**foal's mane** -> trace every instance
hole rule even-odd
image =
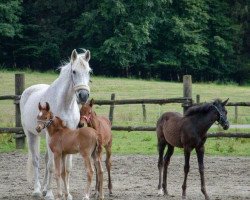
[[[216,105],[221,104],[222,102],[222,100],[220,99],[215,99],[213,102],[209,103],[205,103],[200,105],[196,105],[192,107],[189,108],[184,115],[185,116],[189,116],[199,113],[207,113],[210,109],[213,104]]]

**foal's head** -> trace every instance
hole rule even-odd
[[[37,125],[36,129],[38,133],[42,131],[42,129],[46,128],[51,125],[52,121],[53,122],[52,118],[53,120],[53,114],[50,110],[50,106],[48,102],[45,103],[45,106],[42,106],[40,102],[39,103],[38,105],[39,113],[37,117]]]
[[[50,110],[50,106],[48,102],[45,103],[45,106],[42,106],[39,101],[38,107],[39,109],[39,113],[37,117],[37,125],[36,129],[38,133],[42,131],[44,129],[48,127],[53,123],[56,128],[58,129],[66,127],[66,125],[63,120],[56,116],[54,117],[52,112]]]
[[[90,101],[84,104],[82,104],[82,106],[80,110],[80,120],[79,125],[82,127],[88,127],[86,126],[92,127],[91,121],[93,116],[93,107],[94,101],[93,97]]]
[[[218,99],[213,102],[211,107],[213,111],[217,115],[217,119],[218,123],[222,126],[224,130],[227,130],[229,127],[229,123],[227,119],[227,111],[225,107],[225,106],[227,103],[229,99],[228,99],[223,102],[219,99]]]

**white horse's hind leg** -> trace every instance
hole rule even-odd
[[[67,184],[67,189],[68,195],[67,200],[72,200],[73,198],[71,194],[69,192],[69,176],[72,169],[72,158],[73,156],[69,154],[69,155],[66,156],[66,163],[65,161],[66,167],[66,177],[65,177]]]
[[[26,131],[26,133],[28,141],[29,149],[29,153],[28,166],[29,166],[31,167],[31,163],[30,163],[31,161],[33,166],[34,172],[34,190],[32,195],[35,196],[41,196],[41,186],[39,180],[39,159],[40,141],[40,136],[34,135],[33,133]],[[28,169],[27,176],[30,176],[30,173],[32,173],[32,170],[28,168],[27,167],[27,171]],[[31,155],[31,159],[30,157]]]
[[[54,157],[53,153],[50,148],[49,145],[50,138],[49,137],[48,133],[46,133],[46,143],[47,147],[48,159],[46,165],[47,165],[46,167],[47,173],[46,171],[47,175],[47,184],[43,190],[44,193],[46,193],[45,200],[54,200],[54,196],[52,191],[51,184],[53,175],[54,167]],[[46,180],[45,181],[46,183]]]

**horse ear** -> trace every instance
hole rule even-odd
[[[46,111],[50,111],[50,106],[48,102],[46,102],[46,109],[45,107]]]
[[[40,101],[38,105],[39,111],[43,110],[42,109],[42,107]]]
[[[227,103],[229,99],[229,98],[223,102],[222,104],[224,107]]]
[[[94,101],[93,97],[90,101],[90,106],[91,108],[94,104]]]
[[[85,53],[84,58],[88,63],[91,57],[90,51],[88,49]]]
[[[77,58],[77,53],[75,48],[72,52],[71,57],[71,62],[74,62]]]

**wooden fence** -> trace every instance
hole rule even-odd
[[[115,100],[115,94],[111,94],[111,100],[95,100],[95,104],[100,105],[110,105],[109,118],[113,123],[113,117],[115,105],[136,104],[141,104],[143,109],[143,119],[146,120],[146,113],[145,104],[158,104],[160,105],[170,103],[176,103],[181,104],[183,108],[183,113],[191,106],[195,104],[192,99],[192,77],[189,75],[184,75],[183,80],[183,97],[178,98],[158,99],[137,99],[119,100]],[[15,133],[16,145],[16,149],[24,148],[25,142],[25,136],[23,130],[21,126],[21,117],[19,103],[20,97],[25,87],[25,76],[22,72],[21,74],[15,74],[15,95],[10,95],[0,96],[0,100],[13,100],[15,105],[15,121],[16,125],[12,128],[0,128],[0,133]],[[137,127],[127,126],[128,127],[120,126],[112,126],[112,130],[123,131],[155,131],[157,127],[149,127],[141,126]],[[250,133],[226,133],[220,132],[218,133],[208,133],[208,137],[227,137],[246,138],[250,138]],[[226,106],[235,106],[235,111],[238,106],[250,106],[250,102],[229,102]],[[196,103],[200,103],[200,97],[198,94],[196,97]]]

